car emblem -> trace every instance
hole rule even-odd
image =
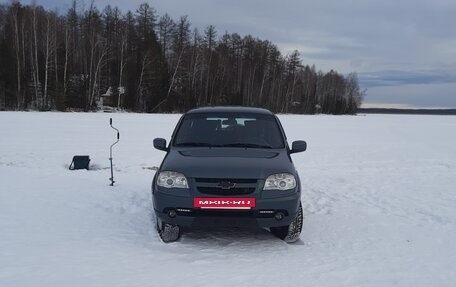
[[[227,190],[235,187],[236,184],[229,181],[223,181],[219,183],[217,187],[218,187],[222,189]]]

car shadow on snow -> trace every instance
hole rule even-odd
[[[216,247],[239,246],[246,246],[253,245],[257,246],[262,245],[269,245],[273,246],[282,245],[286,245],[288,244],[273,235],[267,229],[259,228],[221,227],[206,228],[182,228],[182,235],[179,241],[184,244],[190,243],[192,244],[196,242],[204,242],[205,247],[210,246]],[[303,244],[304,243],[300,240],[292,245]]]
[[[268,229],[257,227],[199,227],[193,228],[185,227],[181,227],[181,236],[178,241],[170,244],[178,244],[195,246],[216,247],[242,246],[244,247],[253,246],[257,247],[261,245],[277,248],[277,246],[296,246],[305,245],[304,241],[301,239],[293,243],[289,244],[274,236]],[[152,209],[150,210],[149,217],[153,226],[157,240],[160,240],[155,225],[155,215]]]

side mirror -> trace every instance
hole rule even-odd
[[[153,142],[154,146],[154,148],[155,148],[162,151],[167,151],[166,144],[166,140],[162,138],[155,138]]]
[[[295,153],[304,152],[307,148],[307,143],[304,141],[294,141],[292,144],[292,148],[290,152],[291,153]]]

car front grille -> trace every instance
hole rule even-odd
[[[195,178],[196,187],[198,191],[205,194],[230,196],[231,195],[235,196],[244,195],[254,193],[257,187],[258,183],[257,179],[225,179],[203,178]]]

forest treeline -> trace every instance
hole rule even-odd
[[[303,64],[298,51],[285,55],[273,43],[250,36],[217,32],[214,26],[210,25],[203,31],[193,29],[187,15],[174,20],[167,14],[159,16],[154,8],[146,3],[140,5],[136,11],[124,13],[116,7],[108,6],[99,11],[93,3],[86,9],[81,9],[79,3],[75,0],[63,15],[36,5],[22,5],[18,0],[0,5],[0,109],[23,110],[27,109],[44,110],[94,110],[98,99],[111,87],[114,106],[124,109],[141,112],[182,112],[194,107],[210,105],[236,105],[265,107],[275,112],[288,113],[310,113],[351,114],[356,112],[363,98],[356,74],[343,75],[332,70],[326,73],[317,71],[315,67]]]

